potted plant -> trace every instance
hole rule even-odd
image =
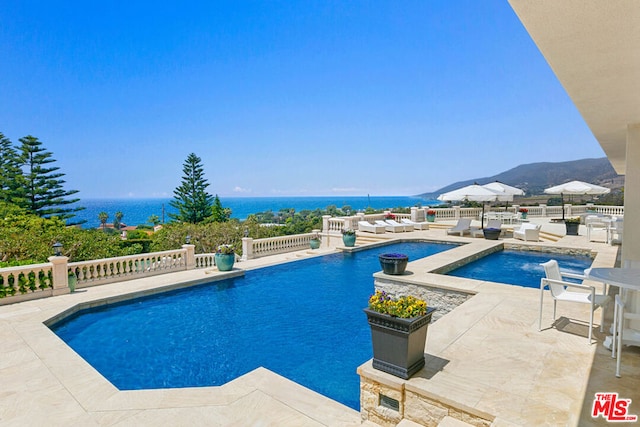
[[[495,228],[485,228],[484,227],[483,232],[485,239],[492,240],[498,240],[501,233],[501,229]]]
[[[404,254],[400,253],[385,253],[379,255],[379,261],[382,269],[385,274],[398,275],[403,274],[406,268],[408,261],[408,256]]]
[[[425,301],[409,296],[393,299],[383,291],[377,291],[370,297],[368,307],[364,309],[371,329],[373,350],[373,368],[377,369],[401,378],[408,379],[425,365],[424,352],[428,325],[436,308],[427,306]]]
[[[581,221],[580,217],[574,217],[570,218],[566,218],[565,221],[566,231],[566,235],[573,235],[577,236],[579,227]]]
[[[520,208],[519,211],[521,213],[521,217],[522,219],[526,219],[528,214],[528,209],[526,208]]]
[[[75,290],[77,283],[77,277],[74,271],[72,270],[68,270],[68,286],[70,290],[71,293],[75,292]]]
[[[432,209],[428,209],[426,214],[427,216],[427,221],[430,222],[434,222],[436,217],[436,211]]]
[[[235,260],[235,251],[233,245],[227,244],[223,244],[218,247],[214,257],[215,259],[215,264],[219,271],[228,271],[232,270]]]
[[[321,241],[321,237],[319,233],[317,232],[312,232],[311,236],[310,237],[310,248],[313,249],[317,249],[320,247]]]
[[[343,243],[346,247],[351,247],[355,246],[356,236],[356,231],[352,229],[348,228],[346,229],[342,229],[342,233]]]
[[[389,213],[386,214],[384,218],[386,219],[384,220],[395,220],[396,218],[397,217],[393,214],[389,212]]]

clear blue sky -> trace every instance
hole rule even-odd
[[[65,175],[67,189],[80,190],[79,197],[164,197],[180,184],[184,159],[192,151],[202,158],[210,193],[222,196],[409,195],[432,191],[456,181],[490,176],[524,163],[601,157],[605,155],[506,0],[318,1],[87,2],[83,1],[46,2],[23,0],[4,2],[0,10],[0,131],[17,145],[19,138],[29,134],[39,137]]]

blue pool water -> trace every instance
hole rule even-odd
[[[370,330],[363,309],[374,289],[372,274],[380,269],[378,254],[385,252],[404,252],[413,260],[449,249],[455,245],[413,242],[396,244],[354,253],[334,254],[246,272],[245,276],[83,311],[53,326],[54,332],[120,390],[221,385],[261,366],[266,368],[355,409],[359,409],[359,379],[355,368],[372,357]]]
[[[530,251],[503,250],[474,261],[446,274],[454,276],[509,284],[535,288],[540,288],[540,279],[545,276],[544,269],[540,264],[552,259],[557,259],[560,269],[579,274],[583,274],[585,269],[591,266],[592,260],[589,256],[542,253]]]

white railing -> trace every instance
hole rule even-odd
[[[0,269],[0,297],[7,297],[24,294],[31,292],[41,292],[52,287],[52,265],[48,263],[34,264],[29,265],[12,267]]]
[[[195,256],[196,268],[209,268],[214,266],[215,264],[215,253],[209,253],[205,254],[196,254]]]
[[[167,251],[88,261],[74,262],[68,264],[68,270],[77,276],[77,287],[93,286],[131,279],[187,269],[186,253],[184,249]]]
[[[307,233],[305,234],[283,236],[254,240],[250,238],[243,239],[243,259],[251,259],[266,256],[310,248],[310,241],[313,233]],[[248,250],[244,250],[246,245]]]

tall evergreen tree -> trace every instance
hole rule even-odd
[[[19,164],[22,170],[21,176],[23,197],[20,205],[28,211],[41,217],[49,217],[56,216],[64,220],[71,218],[76,215],[72,213],[84,209],[79,207],[73,208],[64,207],[79,201],[79,198],[67,199],[79,190],[64,190],[63,185],[65,181],[61,179],[65,174],[58,172],[60,167],[46,166],[56,161],[52,158],[52,154],[42,147],[42,143],[35,137],[29,135],[19,140],[21,144],[18,150],[19,158]]]
[[[223,222],[228,221],[231,215],[231,209],[223,207],[217,193],[214,198],[212,209],[212,213],[211,220],[214,222]]]
[[[183,165],[183,175],[181,185],[174,190],[174,198],[170,203],[171,206],[178,210],[178,214],[169,214],[172,219],[188,223],[200,223],[210,218],[212,214],[212,206],[214,197],[205,191],[209,184],[204,177],[203,168],[201,164],[201,159],[193,153],[190,153]]]
[[[19,166],[17,153],[10,140],[0,133],[0,201],[17,204],[20,204],[20,180],[21,170]]]

